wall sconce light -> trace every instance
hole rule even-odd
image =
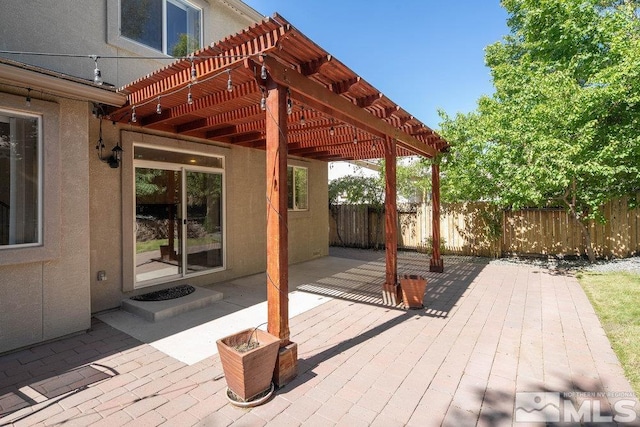
[[[118,168],[121,162],[123,150],[119,143],[119,142],[111,149],[111,154],[107,156],[104,152],[105,146],[103,141],[102,132],[102,125],[104,113],[102,106],[98,104],[94,104],[94,115],[100,120],[99,125],[99,138],[96,147],[97,152],[98,150],[98,157],[100,161],[108,164],[112,168]]]

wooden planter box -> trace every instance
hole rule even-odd
[[[244,401],[248,401],[266,390],[270,389],[280,343],[280,339],[262,330],[251,328],[220,339],[216,342],[227,384],[230,390]],[[239,352],[235,348],[249,342],[249,337],[253,343],[257,339],[259,346],[246,352]]]
[[[426,280],[424,277],[416,275],[403,275],[400,279],[400,285],[403,301],[405,308],[416,309],[424,308],[423,301],[424,295],[426,288]]]

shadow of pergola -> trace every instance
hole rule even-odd
[[[434,273],[429,271],[429,259],[428,255],[412,252],[398,252],[398,275],[417,275],[425,277],[427,281],[427,287],[423,301],[424,308],[419,310],[411,310],[415,314],[441,318],[447,317],[462,295],[477,276],[488,263],[487,259],[471,257],[450,256],[445,258],[445,273]],[[382,299],[382,290],[385,280],[385,267],[384,252],[360,251],[349,250],[339,256],[351,256],[368,262],[340,273],[306,284],[299,285],[296,290],[305,292],[358,303],[379,306],[401,310],[402,306],[389,307]]]

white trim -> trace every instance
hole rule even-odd
[[[41,114],[36,114],[15,110],[11,110],[0,108],[0,113],[9,119],[9,125],[11,130],[11,120],[16,118],[33,119],[37,120],[38,133],[37,148],[37,172],[38,176],[37,189],[37,233],[36,242],[28,243],[0,245],[0,251],[5,250],[26,248],[43,246],[43,234],[44,223],[43,225],[44,181],[43,177],[44,171],[43,132],[43,118]],[[10,206],[16,204],[9,202]],[[11,184],[15,183],[12,179]]]
[[[293,207],[288,209],[289,212],[304,212],[309,211],[309,168],[305,166],[289,165],[288,163],[287,168],[292,168],[293,174],[291,190],[292,190],[292,199]],[[306,178],[307,196],[307,204],[306,202],[307,207],[303,209],[296,207],[296,196],[295,173],[295,169],[302,169],[306,170],[307,180]]]
[[[161,48],[159,50],[140,41],[132,39],[122,34],[121,30],[122,26],[121,17],[122,19],[121,0],[117,0],[117,8],[113,8],[117,11],[117,33],[108,25],[108,42],[118,46],[120,41],[125,41],[141,49],[147,49],[167,56],[167,60],[174,57],[168,52],[169,48],[167,38],[168,33],[167,29],[168,25],[167,20],[167,3],[171,3],[178,8],[183,8],[187,11],[187,7],[198,11],[200,20],[199,25],[199,45],[198,50],[204,48],[204,16],[205,18],[204,8],[193,2],[186,0],[162,0],[161,23]],[[135,49],[133,53],[142,54],[139,49]],[[109,13],[108,19],[113,19]]]
[[[219,272],[227,269],[227,234],[226,211],[226,192],[225,157],[193,150],[185,150],[172,147],[158,147],[157,145],[133,142],[132,146],[133,160],[132,168],[133,178],[133,187],[132,194],[134,199],[132,204],[134,224],[133,232],[134,236],[132,240],[133,246],[133,289],[139,289],[175,281]],[[222,247],[222,266],[196,272],[188,272],[187,263],[187,253],[186,249],[187,239],[180,239],[180,246],[182,257],[181,262],[182,272],[147,280],[138,281],[137,278],[135,258],[137,254],[136,246],[137,242],[135,224],[137,201],[136,203],[135,174],[137,168],[145,168],[176,171],[181,173],[181,197],[186,197],[186,175],[188,171],[217,174],[221,174],[221,185],[222,193],[221,197]],[[143,159],[139,160],[135,158],[135,147],[142,147],[156,150],[183,153],[220,159],[222,164],[222,168],[192,165],[185,163],[175,163]],[[187,204],[181,201],[181,210],[180,214],[182,219],[187,218]],[[186,235],[186,226],[181,222],[182,236]]]

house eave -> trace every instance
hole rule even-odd
[[[42,91],[49,94],[67,97],[85,101],[96,102],[117,107],[123,106],[127,99],[126,95],[116,92],[114,88],[97,86],[92,83],[48,70],[5,59],[0,59],[0,83],[26,88],[36,91]]]

